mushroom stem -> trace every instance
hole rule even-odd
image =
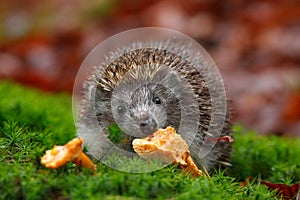
[[[93,171],[97,171],[95,170],[97,169],[95,164],[93,164],[93,163],[85,153],[81,152],[78,157],[74,158],[73,162],[77,165],[77,166],[86,168],[87,169],[92,169]]]

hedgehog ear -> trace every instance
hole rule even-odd
[[[181,80],[179,76],[176,72],[177,71],[170,71],[172,72],[168,73],[165,79],[167,81],[168,85],[176,86],[177,85],[181,83]]]
[[[92,100],[109,99],[111,95],[111,92],[107,91],[100,87],[98,87],[94,85],[89,85],[91,86],[87,87],[87,97],[90,101]]]
[[[102,88],[97,88],[95,92],[95,96],[96,100],[101,100],[101,101],[110,99],[112,94],[110,91],[103,90]]]

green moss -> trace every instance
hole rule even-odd
[[[72,116],[71,96],[66,94],[47,94],[2,81],[0,85],[0,199],[153,199],[165,199],[169,198],[178,199],[275,199],[274,192],[269,191],[266,187],[254,181],[250,183],[245,187],[240,187],[240,182],[249,176],[274,182],[290,184],[300,180],[300,143],[299,139],[293,138],[289,139],[272,136],[259,136],[252,132],[245,131],[239,126],[235,127],[235,140],[232,158],[232,167],[226,171],[218,170],[209,177],[194,178],[181,172],[176,166],[169,166],[150,173],[127,173],[114,170],[100,163],[96,164],[99,170],[94,174],[84,169],[80,169],[71,163],[58,170],[49,170],[40,164],[40,157],[55,144],[63,144],[72,138],[77,136]],[[129,161],[134,166],[140,166],[141,159],[134,159]],[[130,172],[129,166],[123,166]],[[155,162],[148,165],[156,165]]]
[[[300,180],[300,142],[299,138],[291,138],[277,137],[273,135],[261,136],[252,131],[246,131],[237,126],[236,126],[235,140],[232,157],[232,164],[233,166],[230,171],[230,175],[236,176],[240,180],[242,180],[249,176],[259,176],[263,179],[268,179],[274,182],[294,182]]]
[[[121,130],[116,124],[113,124],[109,126],[108,129],[109,133],[108,137],[111,142],[116,143],[120,143],[125,139],[124,135]]]

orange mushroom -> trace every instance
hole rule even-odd
[[[191,174],[196,177],[200,176],[202,175],[202,171],[198,169],[190,155],[190,150],[189,152],[188,146],[181,136],[177,134],[175,129],[169,126],[165,129],[159,129],[154,133],[145,138],[141,139],[134,139],[132,143],[135,152],[141,157],[147,159],[154,159],[158,158],[164,162],[168,163],[169,162],[175,163],[179,165],[183,170]]]
[[[74,138],[65,145],[63,146],[59,146],[55,145],[52,150],[47,150],[45,155],[41,158],[41,164],[45,165],[45,167],[52,169],[56,169],[61,167],[72,161],[78,166],[83,167],[89,169],[96,170],[96,167],[88,157],[82,150],[82,147],[83,139],[79,138]]]

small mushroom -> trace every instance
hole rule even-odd
[[[45,167],[52,169],[56,169],[61,167],[72,161],[78,166],[83,167],[89,169],[96,170],[96,167],[86,154],[82,151],[82,147],[83,139],[81,138],[75,138],[73,139],[63,146],[59,146],[55,145],[52,150],[47,150],[45,154],[41,159],[41,164],[45,165]]]
[[[172,162],[171,163],[177,164],[186,172],[196,177],[202,176],[203,175],[202,171],[198,169],[191,156],[190,157],[190,152],[187,144],[181,136],[177,134],[175,129],[169,126],[165,129],[159,129],[151,135],[145,138],[141,139],[134,139],[132,143],[135,152],[141,157],[147,159],[156,159],[158,158],[166,163]]]

